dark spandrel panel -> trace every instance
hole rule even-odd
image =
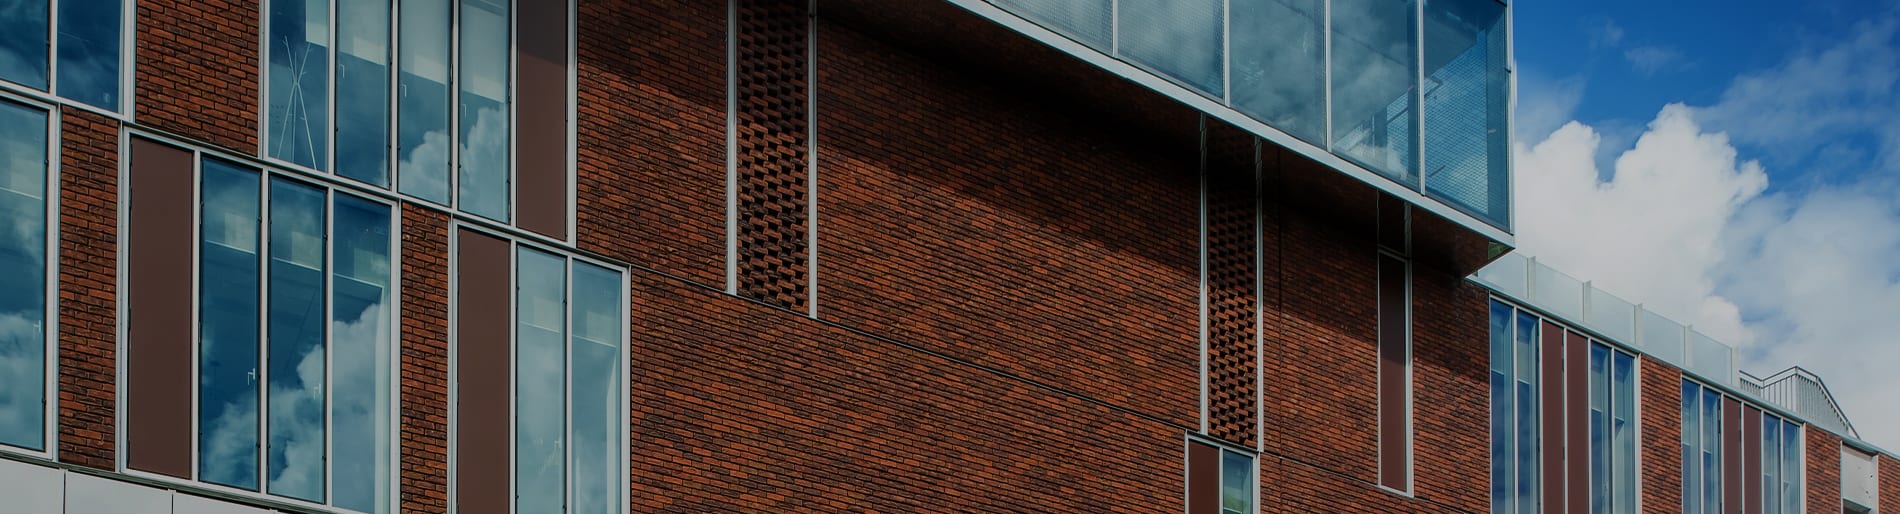
[[[59,5],[57,88],[58,95],[115,112],[120,109],[121,50],[122,0],[60,0]]]
[[[0,27],[7,29],[0,32],[0,78],[34,88],[44,90],[48,88],[50,0],[19,0],[8,3],[4,8],[0,8]]]
[[[259,388],[263,379],[259,349],[260,283],[260,178],[258,172],[211,159],[203,162],[201,201],[200,292],[198,354],[198,479],[208,482],[252,491],[259,490]]]
[[[330,409],[332,441],[331,453],[333,506],[375,514],[387,511],[391,471],[388,465],[391,449],[389,411],[393,386],[390,375],[392,356],[391,313],[391,208],[385,205],[338,193],[334,199],[331,343],[333,378]]]
[[[1058,32],[1099,50],[1109,51],[1112,40],[1112,0],[991,0],[992,4]]]
[[[449,162],[456,145],[450,134],[450,98],[449,81],[451,6],[450,0],[412,0],[403,3],[399,23],[400,35],[398,65],[399,69],[398,106],[398,184],[401,192],[445,205],[450,203]]]
[[[456,414],[455,465],[452,475],[455,491],[454,504],[457,512],[475,514],[507,514],[512,503],[508,490],[512,468],[509,458],[511,418],[509,402],[495,400],[511,398],[510,378],[513,371],[510,354],[512,277],[510,244],[506,241],[464,229],[458,233],[454,259],[456,269],[454,311],[456,336],[454,344]]]
[[[1416,4],[1412,1],[1368,0],[1333,0],[1332,7],[1331,101],[1332,105],[1332,151],[1412,188],[1417,188],[1416,136],[1417,130],[1417,43],[1415,26]]]
[[[264,79],[267,90],[265,121],[267,140],[266,154],[271,157],[317,169],[327,169],[330,129],[328,123],[329,74],[331,65],[329,58],[329,3],[324,0],[271,0],[269,4],[266,49],[268,61]]]
[[[1221,449],[1205,443],[1190,441],[1187,445],[1187,514],[1219,514],[1220,504],[1220,459]]]
[[[558,239],[567,238],[570,178],[568,171],[568,105],[569,91],[567,2],[522,2],[518,3],[517,34],[518,91],[516,110],[516,175],[518,179],[515,183],[517,226]]]
[[[0,100],[0,218],[10,221],[0,225],[0,270],[9,270],[0,274],[0,444],[38,451],[46,450],[46,355],[47,241],[46,190],[48,117],[47,112]]]
[[[1224,48],[1225,0],[1120,0],[1118,49],[1123,56],[1215,97],[1223,97],[1225,84],[1223,67],[1226,59]]]
[[[1409,274],[1404,261],[1381,254],[1378,266],[1379,284],[1378,299],[1379,311],[1378,328],[1379,370],[1379,478],[1381,485],[1400,490],[1409,489],[1409,388],[1410,346],[1407,333],[1410,324],[1408,290]]]
[[[195,241],[193,237],[193,155],[187,151],[140,138],[132,138],[129,159],[126,264],[125,422],[126,462],[127,468],[187,479],[192,477],[192,403],[194,345],[192,339],[192,272]]]
[[[272,180],[269,185],[268,309],[267,452],[268,467],[266,489],[271,494],[320,503],[325,502],[326,436],[326,381],[325,308],[325,191],[287,180]]]
[[[1509,100],[1508,47],[1505,26],[1505,8],[1492,0],[1437,0],[1425,3],[1424,66],[1425,185],[1428,193],[1501,227],[1508,221],[1510,201],[1508,119]]]
[[[1231,101],[1235,108],[1273,127],[1317,146],[1325,146],[1325,98],[1324,5],[1322,0],[1230,0],[1231,17],[1229,50]]]
[[[389,184],[390,91],[389,83],[390,41],[389,3],[385,0],[337,0],[336,120],[335,169],[338,175],[380,186]]]
[[[566,460],[562,443],[565,433],[566,334],[566,262],[562,257],[523,248],[517,254],[515,398],[518,404],[515,422],[515,495],[517,512],[560,512],[564,504]]]

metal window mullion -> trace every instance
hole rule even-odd
[[[1333,130],[1332,73],[1333,69],[1332,50],[1333,31],[1332,24],[1332,0],[1324,0],[1321,31],[1322,39],[1322,66],[1323,84],[1322,91],[1324,115],[1323,125],[1325,133],[1321,143],[1325,150],[1332,151],[1334,139]]]
[[[133,117],[135,109],[131,108],[134,104],[135,70],[136,59],[130,57],[135,56],[136,24],[136,0],[121,0],[119,41],[120,51],[118,58],[119,86],[118,105],[113,106],[129,120]]]
[[[737,123],[738,94],[737,81],[738,39],[737,0],[727,0],[727,21],[726,120],[726,175],[725,190],[726,212],[726,294],[737,295],[737,232],[738,228],[737,187],[738,182],[737,161],[738,138]]]
[[[337,95],[339,42],[338,37],[338,19],[339,3],[346,0],[327,0],[328,16],[326,23],[328,41],[326,69],[324,71],[326,78],[326,112],[322,114],[326,122],[326,147],[323,154],[322,166],[317,166],[318,170],[336,174],[338,170],[336,154],[338,128],[337,123],[337,115],[339,104]]]
[[[1232,15],[1231,8],[1232,0],[1222,0],[1221,20],[1222,24],[1222,56],[1220,63],[1222,70],[1222,93],[1223,105],[1231,106],[1233,97],[1231,80],[1233,59],[1231,51],[1232,29],[1231,19]]]
[[[193,478],[198,478],[199,463],[200,403],[201,394],[202,326],[203,273],[202,268],[203,250],[202,209],[203,203],[202,156],[192,151],[192,177],[195,185],[192,189],[192,221],[190,229],[192,234],[191,285],[192,291],[190,331],[193,354],[191,361],[191,414],[190,418],[191,434],[189,442],[191,467],[187,474]],[[130,151],[129,138],[122,138],[124,154],[129,176]],[[130,195],[123,195],[128,203]]]
[[[519,31],[518,22],[519,14],[516,0],[508,0],[506,18],[508,27],[507,86],[502,95],[506,113],[505,122],[508,142],[505,150],[507,157],[505,167],[507,204],[506,209],[508,223],[518,223],[518,200],[516,192],[518,183],[517,165],[518,161],[516,119],[518,108],[517,103],[519,67],[518,58]],[[570,142],[566,146],[574,145]]]
[[[509,326],[508,330],[509,348],[509,421],[507,429],[508,477],[507,483],[509,503],[503,511],[515,514],[518,503],[518,472],[519,468],[516,464],[518,446],[517,431],[519,423],[519,354],[518,347],[520,343],[519,297],[521,296],[520,261],[521,244],[509,238],[508,250],[510,283],[509,294]]]
[[[563,512],[571,512],[576,490],[573,484],[573,448],[574,444],[573,427],[573,400],[572,396],[574,376],[572,371],[574,366],[573,350],[576,333],[573,326],[575,302],[573,275],[574,261],[571,257],[563,256],[563,290],[564,296],[562,304],[563,325],[562,336],[563,363],[561,385],[563,406],[561,436],[561,450],[563,454],[562,481]]]
[[[450,145],[446,181],[448,186],[446,207],[452,211],[460,212],[460,187],[462,148],[461,120],[463,107],[461,96],[461,67],[462,39],[460,18],[463,0],[445,0],[450,4],[449,57],[444,77],[446,92],[449,98],[449,107],[448,140]]]
[[[59,6],[60,0],[51,0],[47,3],[48,11],[47,42],[45,46],[47,53],[46,57],[48,66],[47,71],[47,83],[46,90],[50,95],[58,96],[58,66],[59,62],[58,55]]]
[[[807,211],[808,225],[807,229],[808,275],[807,301],[808,315],[815,320],[818,316],[819,258],[818,237],[819,221],[818,200],[819,179],[818,108],[818,37],[817,0],[810,0],[809,9],[807,76],[807,140],[808,148]]]
[[[271,205],[270,186],[272,181],[269,171],[260,169],[258,173],[260,194],[257,246],[255,257],[259,260],[258,317],[258,356],[255,364],[257,368],[257,390],[258,452],[256,473],[258,481],[258,490],[269,494],[268,474],[269,466],[269,363],[270,293],[271,253],[270,249]]]
[[[335,354],[333,322],[335,318],[334,305],[335,247],[335,228],[336,191],[325,188],[324,228],[323,232],[324,262],[321,270],[323,313],[321,323],[323,330],[325,364],[323,390],[324,464],[323,500],[319,503],[334,504],[334,443],[335,435],[334,422]],[[333,10],[336,2],[332,2]]]
[[[1417,188],[1422,193],[1426,192],[1425,137],[1425,96],[1424,91],[1425,77],[1423,68],[1425,39],[1424,34],[1425,5],[1428,0],[1415,0],[1414,25],[1415,33],[1412,38],[1415,45],[1415,59],[1413,66],[1415,75],[1414,94],[1415,108],[1414,112],[1412,141],[1414,145],[1412,158],[1418,177]]]
[[[390,0],[385,55],[387,61],[385,90],[388,99],[385,103],[385,112],[386,136],[383,141],[385,157],[384,163],[387,188],[392,193],[400,194],[400,108],[404,101],[403,94],[405,90],[401,84],[401,0]]]

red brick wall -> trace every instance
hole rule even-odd
[[[1415,264],[1412,283],[1414,434],[1414,492],[1419,498],[1472,512],[1489,510],[1489,491],[1472,485],[1489,482],[1488,299],[1484,290],[1452,274]]]
[[[1210,434],[1247,447],[1257,446],[1257,379],[1259,368],[1256,358],[1257,308],[1256,300],[1258,212],[1254,137],[1231,126],[1210,121],[1207,136],[1207,217],[1206,226],[1208,327],[1207,342],[1207,397]]]
[[[210,143],[247,156],[258,154],[260,13],[258,0],[147,0],[137,2],[135,88],[136,120],[139,124]]]
[[[1878,457],[1878,476],[1879,480],[1878,489],[1878,502],[1885,509],[1900,507],[1900,461],[1888,455],[1883,454]]]
[[[1682,376],[1679,370],[1654,358],[1644,358],[1639,368],[1640,372],[1640,469],[1641,509],[1649,513],[1681,513],[1683,500],[1682,413]]]
[[[578,155],[577,242],[581,248],[705,284],[723,286],[725,273],[726,79],[726,2],[687,0],[581,0],[578,6]]]
[[[58,391],[58,455],[62,461],[104,470],[114,470],[116,389],[118,192],[118,122],[82,109],[61,108],[59,200]]]
[[[401,214],[401,321],[399,386],[400,402],[400,492],[402,512],[447,512],[448,343],[447,339],[448,291],[448,214],[405,201]]]
[[[1444,504],[1421,497],[1413,499],[1392,493],[1371,483],[1350,479],[1295,460],[1265,457],[1261,471],[1263,487],[1260,491],[1263,513],[1305,514],[1318,513],[1437,513],[1486,512],[1486,510],[1468,510],[1462,507]],[[1475,494],[1485,494],[1483,486],[1470,487]]]
[[[1841,441],[1839,437],[1807,424],[1804,428],[1806,442],[1804,456],[1806,463],[1804,480],[1807,511],[1811,513],[1826,513],[1839,512],[1842,508],[1841,473]]]
[[[644,273],[633,274],[632,385],[632,512],[1180,512],[1182,507],[1183,443],[1181,429],[1120,409],[924,353],[904,345]]]
[[[1047,103],[898,51],[847,29],[826,23],[819,28],[819,316],[1152,415],[1183,426],[1199,427],[1199,365],[1198,157],[1189,149],[1169,156],[1094,122],[1083,113],[1048,110]]]

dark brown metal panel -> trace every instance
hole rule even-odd
[[[511,251],[507,241],[463,229],[458,236],[455,309],[455,380],[456,396],[455,445],[455,502],[457,512],[464,514],[507,514],[511,501],[509,489],[511,467],[510,358]]]
[[[1743,428],[1745,448],[1743,458],[1745,463],[1744,470],[1745,502],[1747,514],[1762,514],[1763,506],[1762,433],[1763,421],[1763,412],[1751,406],[1744,406],[1745,414],[1743,421]]]
[[[1575,513],[1589,512],[1589,452],[1588,353],[1590,342],[1580,334],[1566,331],[1566,348],[1565,403],[1561,409],[1567,414],[1564,423],[1566,433],[1563,446],[1568,458],[1565,466],[1568,491],[1563,497],[1569,511]],[[1546,451],[1550,451],[1550,445],[1546,445]],[[1546,404],[1545,409],[1553,408]]]
[[[1220,449],[1208,444],[1190,441],[1188,445],[1187,484],[1187,514],[1219,514],[1220,504]]]
[[[1721,461],[1724,475],[1723,480],[1724,486],[1723,491],[1724,499],[1722,511],[1726,514],[1741,514],[1743,510],[1743,488],[1739,486],[1743,479],[1743,464],[1744,460],[1741,429],[1742,423],[1741,403],[1731,397],[1724,397],[1722,416],[1723,457]]]
[[[561,1],[519,2],[518,40],[517,167],[516,189],[518,225],[522,228],[559,239],[567,238],[569,177],[567,173],[569,75],[568,2]]]
[[[1410,345],[1406,337],[1410,319],[1408,292],[1409,275],[1403,260],[1380,254],[1379,259],[1379,411],[1380,483],[1388,488],[1409,490],[1409,396]]]
[[[1545,321],[1540,329],[1542,344],[1540,354],[1542,361],[1539,378],[1541,394],[1539,400],[1542,411],[1541,419],[1542,485],[1543,492],[1541,499],[1546,514],[1562,514],[1566,512],[1563,449],[1564,423],[1565,329],[1558,325]]]
[[[188,151],[140,138],[132,138],[128,183],[126,335],[126,461],[128,468],[182,478],[191,478],[193,357],[192,326],[192,269],[196,243],[193,233],[193,155]]]
[[[1388,250],[1404,253],[1408,252],[1406,241],[1406,211],[1410,208],[1407,203],[1393,196],[1385,194],[1380,194],[1378,204],[1378,237],[1380,245]]]

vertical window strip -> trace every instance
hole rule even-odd
[[[51,403],[48,390],[50,306],[48,302],[48,197],[50,112],[0,99],[0,214],[10,221],[5,239],[0,239],[0,269],[10,270],[0,275],[0,405],[12,407],[0,413],[0,437],[0,444],[35,452],[49,452],[47,404]]]
[[[26,0],[15,2],[0,15],[0,25],[10,29],[0,37],[0,79],[113,113],[122,112],[121,81],[125,0]]]
[[[1492,513],[1539,513],[1539,454],[1538,371],[1538,332],[1542,321],[1533,314],[1494,299],[1491,304],[1492,408]]]

